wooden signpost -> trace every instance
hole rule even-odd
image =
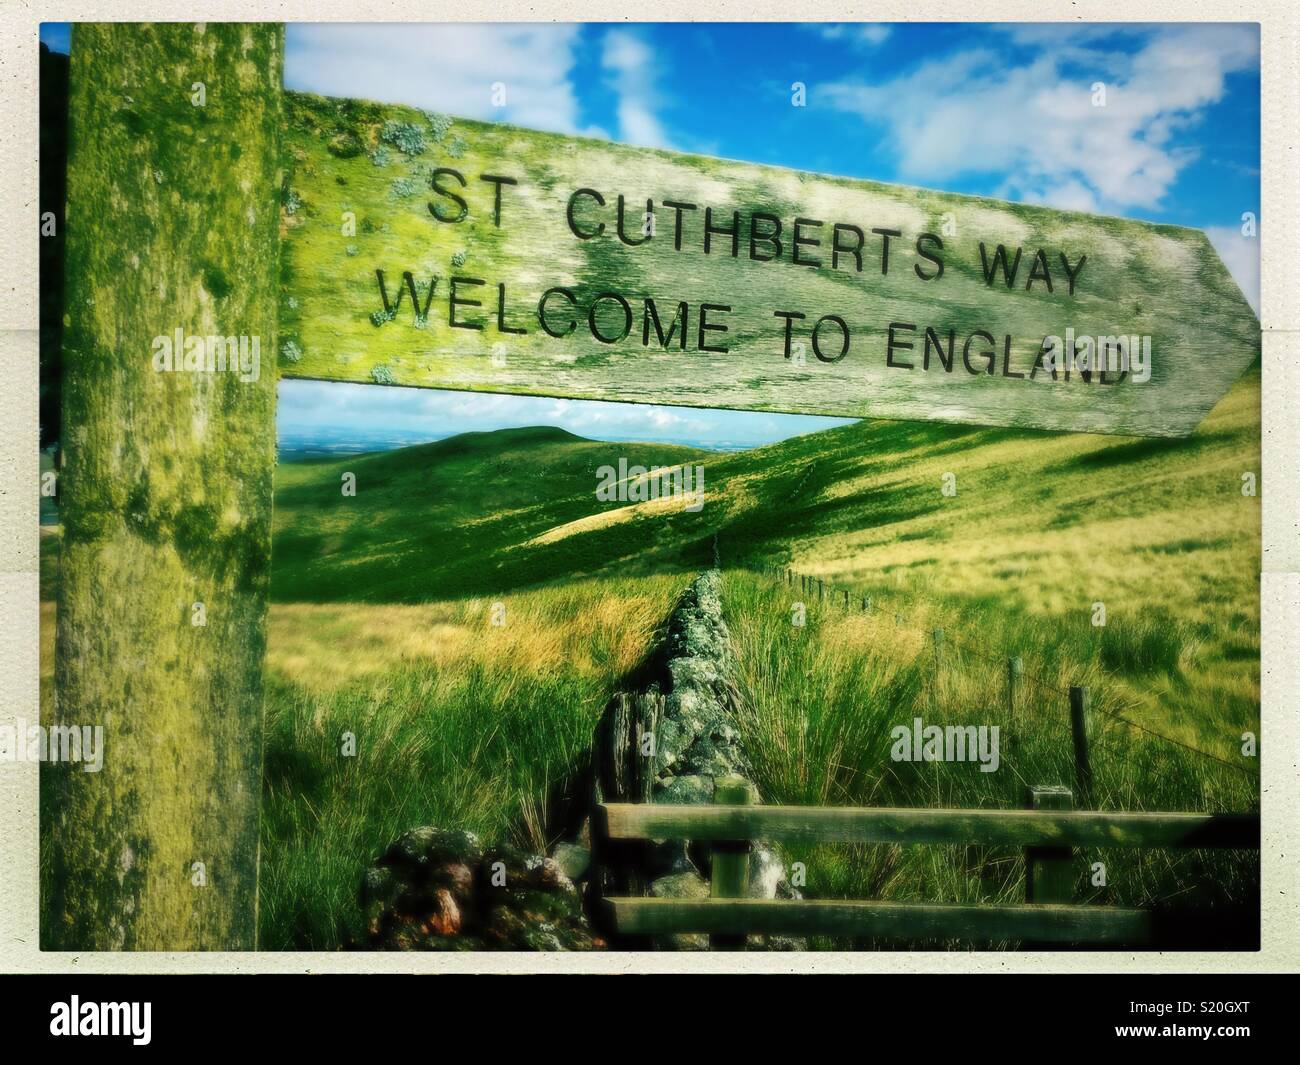
[[[404,107],[287,93],[280,366],[286,376],[580,398],[1163,436],[1188,434],[1260,351],[1259,323],[1202,231],[628,146],[441,116]]]

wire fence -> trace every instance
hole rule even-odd
[[[1119,711],[1093,702],[1089,686],[1082,684],[1064,686],[1042,675],[1041,670],[1028,670],[1022,657],[994,654],[940,627],[927,627],[917,621],[914,613],[900,609],[893,594],[887,604],[878,603],[862,591],[845,588],[788,567],[764,565],[759,568],[764,575],[816,601],[852,612],[888,617],[892,612],[896,628],[931,644],[934,663],[936,691],[943,689],[947,657],[955,651],[987,666],[1002,676],[1007,716],[1013,724],[1023,715],[1028,686],[1068,703],[1075,781],[1082,796],[1087,797],[1092,785],[1091,749],[1096,739],[1092,736],[1091,719],[1094,714],[1205,760],[1257,780],[1258,768],[1232,761],[1136,721]],[[1003,760],[1026,787],[1030,784],[1017,770],[1012,760]]]

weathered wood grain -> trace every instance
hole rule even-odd
[[[251,950],[256,945],[260,798],[262,790],[262,700],[275,438],[278,206],[275,189],[281,163],[283,27],[279,24],[77,23],[72,37],[62,441],[67,460],[58,482],[62,525],[55,670],[57,704],[41,707],[45,724],[104,727],[103,770],[88,774],[65,762],[42,765],[43,947],[58,950]],[[240,338],[261,355],[249,373],[182,367],[182,349],[167,372],[157,372],[158,343],[176,331],[192,338]],[[206,105],[191,99],[194,76],[206,83]]]
[[[1054,845],[1045,847],[1027,847],[1025,853],[1025,900],[1030,903],[1069,903],[1073,900],[1076,872],[1071,847]],[[1030,789],[1030,808],[1036,810],[1068,811],[1073,809],[1073,796],[1069,789],[1061,786],[1037,786]]]
[[[767,806],[737,807],[610,804],[598,808],[609,838],[691,839],[700,841],[738,839],[803,842],[918,843],[1030,846],[1092,846],[1252,848],[1260,846],[1258,815],[1134,812]]]
[[[603,903],[620,934],[668,934],[685,933],[777,935],[812,935],[914,939],[958,939],[984,941],[1021,940],[1043,943],[1138,944],[1151,938],[1152,917],[1144,911],[1114,907],[1051,905],[920,904],[873,901],[734,899],[607,898]]]
[[[1187,434],[1260,351],[1259,324],[1202,231],[668,152],[435,116],[404,107],[288,94],[280,369],[288,376],[625,401],[1156,435]],[[1017,379],[1003,373],[1029,373],[1046,335],[1151,336],[1153,376],[1145,383],[1053,378]],[[540,328],[538,298],[556,285],[570,290],[582,314],[596,301],[595,327],[609,338],[621,334],[626,313],[610,292],[628,300],[630,336],[602,344],[584,317],[561,339]],[[826,314],[842,319],[851,337],[839,361],[820,361],[809,338],[813,325]],[[1000,244],[1022,256],[1013,285],[986,281],[980,243],[991,260]],[[956,337],[951,373],[932,350],[929,371],[922,368],[927,326],[948,346],[950,329]],[[652,298],[666,338],[680,301],[686,303],[688,327],[662,345],[644,301]],[[915,325],[894,335],[915,345],[894,355],[914,369],[886,365],[890,323]],[[819,335],[824,356],[839,357],[840,327],[828,318]],[[567,296],[548,303],[552,332],[568,331]],[[578,239],[566,219],[570,197],[583,188],[597,191],[574,202],[574,225],[592,239]],[[786,323],[775,311],[807,315],[792,325],[791,357],[785,357]],[[427,316],[417,319],[403,273],[408,271]],[[1052,281],[1028,281],[1040,250]],[[393,316],[385,315],[375,271],[382,270]],[[461,210],[435,183],[464,200],[468,216],[452,223]],[[980,330],[971,347],[973,374],[963,363],[963,344]],[[764,236],[772,231],[781,221],[780,250]],[[646,213],[654,216],[653,236],[642,237]],[[894,231],[885,268],[883,230]],[[618,197],[623,196],[623,236],[618,234]],[[981,351],[997,349],[990,373]],[[715,231],[704,244],[707,211]],[[734,258],[729,225],[738,221]],[[1072,291],[1064,264],[1077,271]]]

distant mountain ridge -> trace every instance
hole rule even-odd
[[[362,432],[351,430],[333,436],[317,427],[290,428],[280,430],[278,444],[279,461],[295,462],[324,457],[368,454],[431,443],[473,433],[486,433],[515,430],[476,430],[438,435],[412,430],[377,428]],[[719,453],[727,453],[752,449],[753,445],[729,440],[711,441],[683,441],[676,445]],[[608,443],[631,444],[652,442],[629,438],[625,439],[605,439]],[[579,440],[598,441],[580,436],[560,427],[539,426],[526,428],[555,428]]]
[[[528,586],[607,573],[689,572],[710,562],[716,533],[725,564],[796,563],[802,570],[865,586],[885,581],[928,582],[976,596],[1021,589],[1030,610],[1054,610],[1085,597],[1105,572],[1117,588],[1148,596],[1157,570],[1166,593],[1196,600],[1259,569],[1258,498],[1242,499],[1240,472],[1259,469],[1259,373],[1244,376],[1191,437],[1155,440],[908,422],[860,422],[730,455],[676,445],[599,442],[550,426],[474,432],[394,451],[281,465],[277,472],[272,590],[276,599],[402,601],[499,594]],[[622,458],[642,466],[700,463],[705,471],[705,505],[697,514],[672,502],[602,503],[596,498],[597,470]],[[355,473],[357,496],[341,497],[340,478]]]

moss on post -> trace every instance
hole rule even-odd
[[[252,949],[255,945],[262,736],[262,679],[274,450],[283,27],[275,24],[78,24],[72,46],[63,409],[64,470],[60,486],[64,528],[56,648],[57,707],[43,707],[45,723],[104,726],[103,770],[87,773],[77,764],[47,764],[42,795],[43,945],[46,949]],[[244,360],[237,370],[212,368],[208,357],[238,352]],[[160,337],[179,347],[168,370]]]

